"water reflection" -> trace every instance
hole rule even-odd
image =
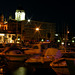
[[[25,62],[7,62],[8,64],[7,68],[6,66],[7,71],[5,70],[6,71],[5,75],[32,75],[33,71],[33,67],[29,65],[24,63]]]
[[[19,67],[15,72],[14,70],[13,75],[27,75],[27,69],[24,67]]]

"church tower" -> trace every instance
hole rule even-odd
[[[15,14],[15,20],[20,21],[26,20],[25,19],[25,12],[21,6],[19,6],[16,11]]]

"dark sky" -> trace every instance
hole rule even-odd
[[[7,17],[7,21],[10,14],[11,16],[12,14],[13,19],[15,15],[15,10],[17,9],[18,5],[22,5],[22,6],[24,9],[26,13],[26,19],[31,18],[33,20],[45,22],[52,22],[56,23],[56,31],[59,32],[63,32],[65,26],[68,25],[69,27],[69,29],[71,33],[75,33],[75,1],[73,0],[68,1],[64,0],[66,1],[62,0],[58,1],[59,0],[2,0],[0,3],[0,13],[1,11],[4,15],[6,19]]]

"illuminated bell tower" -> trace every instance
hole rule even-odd
[[[26,20],[25,19],[25,12],[21,6],[19,6],[16,11],[15,14],[15,20],[20,21]]]

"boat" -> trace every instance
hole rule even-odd
[[[39,62],[43,63],[47,62],[51,62],[56,59],[62,57],[62,55],[60,51],[58,49],[54,48],[48,48],[43,56],[41,55],[36,55],[31,57],[24,62],[29,63],[35,63]]]
[[[32,44],[32,48],[29,49],[24,51],[25,54],[41,54],[42,50],[46,50],[46,47],[41,47],[45,44],[38,43],[34,43],[36,44]]]
[[[51,62],[50,65],[52,68],[57,74],[58,75],[75,75],[75,69],[74,71],[75,65],[75,54],[73,53],[65,53],[62,57],[62,58],[57,59]]]
[[[15,45],[10,46],[12,47],[6,47],[6,48],[2,53],[1,55],[4,55],[7,60],[10,61],[24,61],[26,59],[26,55],[20,50],[22,49],[20,49]]]

